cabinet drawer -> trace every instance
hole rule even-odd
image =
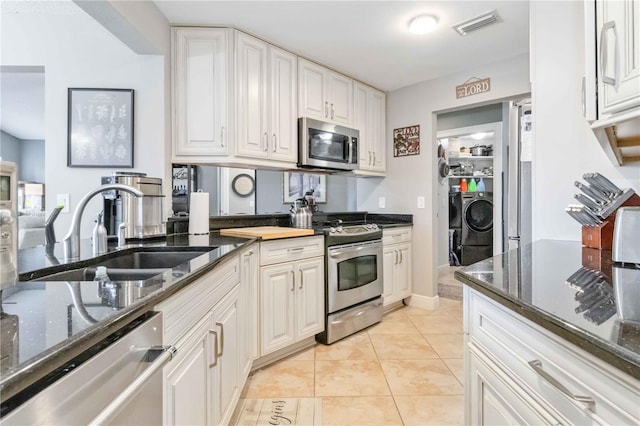
[[[306,258],[320,256],[324,254],[324,236],[312,236],[310,237],[301,237],[262,242],[260,244],[260,263],[263,266],[288,261],[293,261]]]
[[[538,399],[573,424],[640,424],[640,412],[637,405],[640,400],[640,382],[598,359],[572,344],[479,294],[466,288],[465,301],[467,313],[470,345],[476,345],[510,375],[520,382],[521,386]],[[592,398],[593,404],[589,405],[571,398],[565,393]],[[548,380],[546,373],[567,389],[563,393]],[[539,360],[536,371],[530,362]]]
[[[412,239],[412,228],[409,226],[403,227],[383,229],[383,244],[385,245],[403,242],[410,242]]]
[[[217,303],[239,283],[239,258],[235,256],[221,263],[211,272],[192,283],[165,301],[157,305],[155,309],[163,312],[163,344],[173,344],[182,336]]]

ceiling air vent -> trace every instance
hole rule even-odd
[[[485,26],[498,22],[500,19],[495,10],[483,13],[483,14],[456,24],[452,28],[456,31],[463,36],[470,32],[474,31]]]

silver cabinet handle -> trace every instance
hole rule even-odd
[[[267,132],[264,132],[264,138],[263,151],[266,152],[267,152],[268,148],[268,136]]]
[[[295,289],[295,273],[292,269],[291,273],[292,279],[292,284],[291,291],[294,291]]]
[[[219,326],[220,328],[220,352],[216,355],[218,356],[222,356],[224,352],[224,324],[220,323],[221,322],[216,322],[216,326]]]
[[[294,248],[289,248],[288,247],[287,252],[291,253],[298,252],[304,250],[304,247],[298,247]]]
[[[145,371],[140,374],[131,384],[103,409],[89,424],[92,425],[101,425],[109,423],[112,417],[118,413],[124,404],[130,402],[131,398],[137,394],[141,387],[145,385],[150,378],[161,370],[164,366],[173,356],[177,351],[175,347],[171,346],[164,347],[152,347],[149,351],[163,351]]]
[[[371,153],[373,154],[373,159],[372,166],[375,166],[376,160],[376,154],[375,152]]]
[[[372,152],[370,151],[368,151],[368,165],[372,165]]]
[[[335,112],[334,108],[334,104],[332,102],[331,104],[331,119],[334,119],[334,112]]]
[[[209,333],[210,334],[214,335],[214,354],[213,352],[214,359],[213,363],[209,363],[209,368],[211,368],[217,365],[218,355],[218,338],[217,331],[210,328]]]
[[[221,126],[220,135],[220,146],[223,147],[224,147],[224,126]]]
[[[400,259],[399,263],[403,263],[403,257],[402,250],[398,250],[400,257]]]
[[[394,254],[395,258],[394,264],[398,264],[398,251],[396,250],[394,250]]]
[[[299,289],[302,289],[303,287],[303,271],[304,270],[300,269],[300,280]]]
[[[273,133],[273,152],[276,152],[277,150],[277,138],[275,133]]]
[[[574,395],[573,393],[552,376],[543,369],[541,360],[536,359],[528,362],[535,372],[551,385],[571,399],[585,404],[591,409],[595,406],[595,402],[592,397]]]
[[[325,101],[325,118],[329,117],[328,116],[328,103],[329,102]]]
[[[245,253],[245,257],[246,255],[247,257],[252,255],[254,254],[254,250],[253,249]]]
[[[600,37],[600,67],[602,79],[603,83],[616,86],[616,80],[615,76],[617,69],[617,48],[615,48],[614,53],[614,77],[607,76],[607,65],[606,60],[608,55],[607,38],[607,32],[612,29],[617,44],[617,37],[615,25],[615,21],[609,21],[602,26]]]

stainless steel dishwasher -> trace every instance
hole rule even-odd
[[[175,351],[174,347],[162,347],[162,313],[151,312],[146,314],[112,336],[113,342],[83,363],[74,369],[74,360],[60,370],[71,370],[3,417],[0,421],[2,425],[17,425],[36,424],[59,425],[81,424],[86,425],[110,424],[125,425],[162,425],[162,368],[171,358]]]

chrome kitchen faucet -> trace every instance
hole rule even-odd
[[[80,201],[73,215],[69,231],[63,239],[64,251],[64,256],[65,260],[77,260],[80,256],[80,225],[83,212],[89,200],[94,196],[100,193],[110,190],[118,190],[127,192],[137,197],[139,203],[144,194],[140,191],[128,185],[120,184],[105,184],[87,193]]]

